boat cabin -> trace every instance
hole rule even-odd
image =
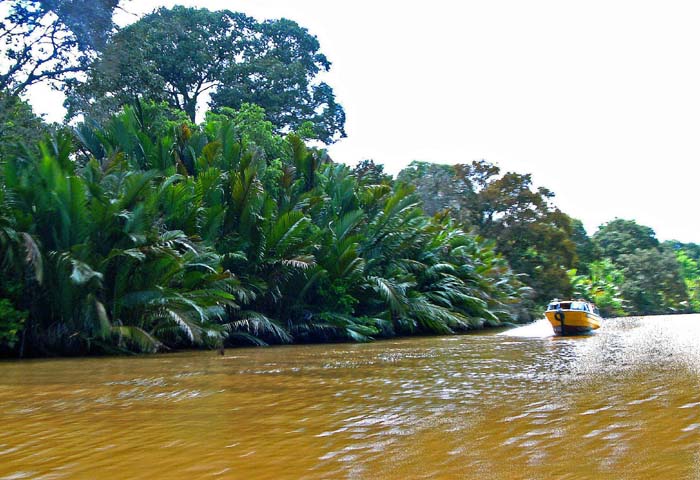
[[[561,301],[555,300],[550,303],[547,308],[548,311],[559,310],[563,310],[584,311],[593,313],[597,315],[601,315],[600,314],[597,307],[593,304],[589,302],[582,300]]]

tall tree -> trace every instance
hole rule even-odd
[[[469,208],[468,204],[473,198],[474,192],[471,184],[457,174],[455,166],[436,164],[427,162],[413,161],[399,173],[396,180],[413,185],[416,193],[421,199],[424,211],[429,215],[434,215],[443,210],[449,210],[454,217],[462,221],[466,220],[465,214]]]
[[[0,12],[6,16],[0,22],[0,40],[2,47],[0,58],[0,89],[15,95],[22,93],[28,86],[43,81],[63,81],[73,75],[84,70],[94,56],[95,52],[102,48],[113,29],[112,14],[120,0],[5,0],[0,7]]]
[[[384,172],[384,166],[376,163],[371,159],[366,159],[359,162],[353,169],[353,175],[361,185],[369,185],[390,184],[392,180],[392,176]]]
[[[554,297],[565,296],[571,293],[569,280],[566,273],[576,262],[575,246],[571,240],[571,219],[551,203],[554,194],[543,187],[533,190],[531,176],[513,173],[507,173],[501,177],[489,183],[479,195],[480,202],[483,206],[479,216],[475,219],[478,230],[484,237],[496,239],[499,251],[507,258],[515,271],[526,273],[530,277],[529,284],[537,291],[537,301],[545,301]]]
[[[627,313],[636,314],[657,314],[687,311],[691,308],[689,294],[691,297],[690,286],[684,279],[684,266],[693,265],[682,262],[687,258],[677,254],[681,245],[676,242],[668,242],[660,244],[653,229],[639,224],[633,220],[616,219],[601,226],[592,238],[601,256],[611,260],[624,275],[624,280],[620,289]]]
[[[320,53],[318,40],[305,29],[290,20],[282,19],[260,23],[245,15],[226,10],[214,11],[177,6],[171,9],[162,8],[116,33],[99,58],[90,68],[85,83],[74,82],[70,87],[67,102],[70,117],[84,112],[93,117],[103,117],[139,97],[166,102],[173,107],[184,110],[193,122],[206,94],[210,94],[215,108],[230,107],[238,109],[245,103],[258,104],[266,110],[268,118],[279,131],[297,129],[306,121],[312,122],[316,138],[328,143],[344,135],[344,110],[335,100],[331,86],[315,81],[318,74],[330,68],[330,62]]]
[[[601,226],[592,238],[599,248],[603,257],[611,258],[615,262],[622,254],[632,254],[638,249],[652,249],[658,247],[659,243],[656,238],[654,230],[646,226],[640,225],[633,220],[615,219]]]
[[[265,108],[269,119],[279,128],[297,130],[306,120],[312,123],[316,137],[327,143],[344,135],[345,112],[336,101],[332,88],[324,82],[315,82],[316,75],[330,69],[331,64],[321,52],[318,40],[302,27],[289,19],[271,20],[255,26],[260,38],[252,43],[252,54],[249,60],[225,71],[220,88],[212,94],[213,108],[226,106],[238,109],[244,103],[257,104]]]
[[[80,113],[93,113],[93,103],[108,113],[140,96],[144,96],[157,101],[167,101],[169,105],[184,110],[194,122],[197,104],[203,94],[220,84],[223,71],[231,65],[250,55],[250,43],[253,36],[254,20],[242,14],[226,11],[214,12],[204,9],[178,7],[171,9],[162,8],[116,33],[101,56],[88,71],[88,77],[85,83],[73,85],[68,96],[69,115]],[[105,104],[101,98],[107,94],[110,98],[109,102]]]
[[[572,229],[571,240],[573,241],[576,247],[577,259],[576,267],[579,274],[586,274],[589,270],[589,264],[595,261],[600,256],[596,245],[588,235],[581,220],[571,218]]]
[[[528,275],[527,284],[534,289],[536,302],[545,301],[557,296],[569,295],[571,289],[567,271],[576,264],[576,248],[571,239],[572,227],[570,218],[552,204],[553,193],[545,188],[534,189],[531,176],[509,172],[502,175],[498,167],[485,161],[451,166],[414,162],[399,174],[398,179],[415,185],[417,191],[430,214],[447,208],[454,218],[471,227],[479,234],[496,242],[497,250],[507,258],[514,271]]]
[[[687,311],[689,300],[685,284],[682,277],[678,260],[672,251],[665,249],[651,248],[647,249],[638,249],[631,253],[624,253],[619,256],[617,262],[622,268],[625,279],[621,288],[622,296],[628,304],[628,312],[634,314],[653,314],[674,313]]]

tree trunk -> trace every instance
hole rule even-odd
[[[192,98],[194,99],[186,99],[185,102],[185,111],[188,116],[193,123],[195,123],[196,111],[196,98]]]

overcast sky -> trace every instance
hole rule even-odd
[[[334,65],[325,79],[333,88],[347,115],[347,138],[328,148],[334,160],[351,164],[368,157],[384,165],[393,174],[415,159],[448,164],[484,159],[508,171],[532,174],[535,182],[556,192],[555,203],[565,212],[584,221],[590,235],[601,224],[617,217],[635,220],[654,229],[661,240],[675,239],[700,243],[699,201],[700,181],[700,1],[535,0],[421,1],[317,0],[135,1],[125,7],[136,15],[119,14],[122,25],[159,6],[183,5],[240,11],[259,19],[289,17],[318,37],[322,49]],[[31,103],[56,117],[56,94],[36,92]]]

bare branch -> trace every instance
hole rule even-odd
[[[50,2],[35,0],[0,0],[0,2],[9,4],[10,14],[0,25],[0,39],[4,44],[0,54],[0,63],[3,71],[0,75],[0,88],[19,94],[30,85],[46,80],[63,80],[67,76],[84,70],[95,43],[89,35],[96,33],[107,35],[111,30],[109,19],[115,6],[110,0],[95,0],[97,5],[90,5],[87,18],[83,18],[83,12],[79,12],[77,18],[75,12],[64,10]],[[96,30],[90,22],[94,19],[99,26]],[[88,29],[88,34],[82,31],[86,24]],[[71,28],[77,24],[78,32]]]

